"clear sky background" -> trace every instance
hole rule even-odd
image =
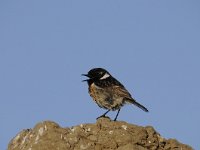
[[[38,0],[30,1],[25,0],[13,1],[0,0],[0,122],[0,149],[5,150],[9,141],[20,131],[27,128],[33,128],[36,123],[46,120],[55,121],[63,127],[68,127],[82,123],[94,123],[99,115],[103,114],[105,110],[101,109],[92,101],[87,92],[87,84],[80,81],[86,79],[80,75],[86,73],[93,67],[104,67],[115,77],[123,83],[137,101],[147,107],[150,112],[146,113],[134,106],[130,105],[123,107],[117,119],[142,126],[152,125],[164,138],[175,138],[181,142],[191,145],[194,149],[200,149],[200,116],[200,2],[196,0],[192,1],[180,0],[157,1],[153,0],[121,1],[117,0],[113,1],[70,1],[60,0],[56,1],[48,0],[42,1]],[[112,112],[108,114],[111,118],[115,118],[116,112]]]

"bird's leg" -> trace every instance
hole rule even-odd
[[[97,119],[102,118],[100,117],[105,117],[105,115],[111,110],[106,111],[103,115],[102,115],[96,118]]]
[[[115,121],[116,121],[120,111],[120,110],[119,108],[116,116],[114,120]]]

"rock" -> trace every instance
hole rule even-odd
[[[168,140],[160,136],[160,134],[155,131],[153,127],[149,126],[143,127],[131,124],[121,121],[112,121],[108,118],[99,118],[96,123],[92,124],[83,124],[79,125],[69,128],[62,128],[57,124],[53,122],[49,121],[45,121],[37,124],[33,129],[27,129],[22,131],[15,136],[10,142],[8,146],[8,150],[112,150],[173,150],[191,150],[193,149],[189,146],[181,143],[174,139],[170,139]]]

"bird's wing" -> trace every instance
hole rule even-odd
[[[114,93],[120,96],[120,97],[124,97],[124,99],[134,99],[130,96],[132,95],[125,89],[126,88],[120,85],[116,85],[114,86],[113,87],[113,92],[114,90],[113,94]]]
[[[133,99],[131,95],[124,87],[118,86],[113,86],[113,90],[115,90],[115,94],[117,94],[119,96],[124,97],[124,100],[129,103],[133,104],[142,109],[143,111],[148,112],[148,109],[139,103],[134,99]]]

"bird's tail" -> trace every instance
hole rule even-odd
[[[130,103],[135,105],[141,109],[146,112],[148,112],[148,109],[133,99],[127,99],[126,101]]]

